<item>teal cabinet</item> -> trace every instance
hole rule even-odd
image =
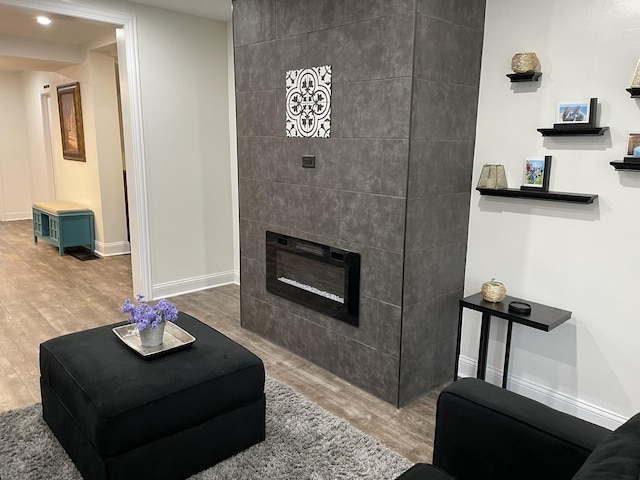
[[[66,202],[38,202],[32,206],[33,218],[34,242],[37,243],[40,238],[58,247],[60,256],[64,255],[64,248],[78,246],[88,246],[92,253],[95,249],[94,224],[94,216],[92,210]]]

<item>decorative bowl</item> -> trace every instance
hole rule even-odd
[[[539,61],[535,52],[523,52],[521,53],[517,53],[512,57],[511,64],[512,71],[516,73],[521,73],[532,72],[536,70],[539,65]]]

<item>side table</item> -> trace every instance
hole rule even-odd
[[[501,302],[493,303],[484,300],[481,293],[477,293],[459,300],[458,332],[454,372],[454,380],[458,379],[458,364],[460,353],[463,311],[465,307],[482,313],[482,317],[477,370],[477,378],[484,380],[486,375],[490,325],[492,316],[502,318],[508,322],[502,383],[502,387],[506,389],[510,352],[512,331],[514,323],[548,332],[571,318],[572,312],[525,300],[514,297],[508,296]],[[508,310],[509,303],[514,301],[528,303],[531,307],[531,313],[527,314],[513,313]]]

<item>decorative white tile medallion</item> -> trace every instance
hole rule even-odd
[[[326,138],[330,137],[331,113],[331,65],[315,67],[296,70],[290,70],[286,72],[286,137],[315,137]]]

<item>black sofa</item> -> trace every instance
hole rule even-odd
[[[607,429],[558,411],[515,393],[474,378],[465,378],[455,382],[442,391],[438,400],[432,465],[417,464],[400,476],[397,480],[611,480],[638,480],[640,476],[640,414],[633,417],[613,432]]]

